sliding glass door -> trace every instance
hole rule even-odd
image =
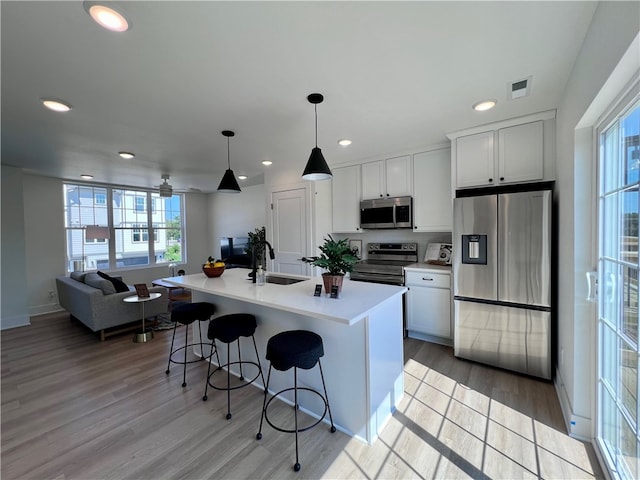
[[[639,422],[639,372],[638,287],[638,219],[640,208],[639,190],[640,178],[640,101],[636,98],[621,109],[599,133],[599,277],[598,334],[597,441],[609,469],[615,477],[622,479],[640,479],[639,453],[640,449]]]

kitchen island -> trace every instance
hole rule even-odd
[[[340,298],[333,299],[323,294],[319,297],[314,296],[315,285],[323,283],[320,277],[298,277],[299,283],[284,285],[268,283],[260,287],[247,278],[247,269],[228,269],[220,278],[208,278],[202,273],[164,279],[165,281],[191,290],[194,302],[207,301],[216,305],[216,316],[232,313],[249,313],[256,316],[258,325],[255,336],[265,376],[269,365],[264,356],[269,338],[280,331],[301,329],[313,331],[323,338],[325,356],[321,359],[331,408],[336,428],[368,443],[373,443],[403,397],[403,297],[406,287],[368,283],[345,280]],[[323,391],[319,370],[314,368],[310,370],[299,369],[298,378],[299,385]],[[293,386],[293,371],[281,372],[273,370],[270,388],[271,393]],[[303,395],[299,398],[300,409],[318,418],[324,409],[323,404],[313,395]],[[253,348],[243,347],[243,359],[252,360]],[[226,359],[226,345],[218,343],[220,357]],[[257,387],[264,388],[259,377],[255,383]],[[256,412],[256,432],[260,413]]]

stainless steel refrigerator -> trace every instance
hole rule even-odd
[[[453,262],[455,326],[454,339],[454,352],[456,356],[547,379],[552,379],[552,270],[552,190],[530,191],[454,198]]]

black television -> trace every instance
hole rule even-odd
[[[250,254],[247,254],[247,249],[249,245],[249,237],[220,237],[220,246],[221,258],[227,265],[227,267],[240,266],[249,266],[251,261]]]

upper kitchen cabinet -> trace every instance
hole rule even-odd
[[[360,202],[361,190],[360,165],[355,165],[339,168],[334,168],[332,171],[333,176],[332,181],[332,230],[335,233],[361,233],[360,224]]]
[[[409,155],[384,160],[362,164],[362,199],[372,199],[386,197],[408,196],[412,195],[411,156]]]
[[[414,232],[452,232],[452,206],[451,183],[451,148],[444,148],[413,155],[413,188]]]
[[[553,110],[452,133],[447,135],[452,141],[452,175],[457,189],[491,186],[506,184],[553,180],[555,175],[554,153],[555,147],[555,110]]]

